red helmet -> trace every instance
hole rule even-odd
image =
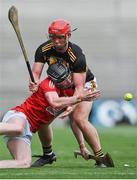
[[[50,25],[48,29],[48,33],[50,34],[61,35],[65,35],[71,33],[71,27],[69,22],[63,19],[56,19],[58,20],[54,20]]]

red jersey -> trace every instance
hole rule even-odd
[[[25,100],[25,102],[20,105],[13,108],[11,109],[13,110],[21,112],[23,112],[26,116],[31,126],[30,128],[32,132],[36,132],[42,124],[47,124],[60,114],[60,113],[62,110],[62,108],[53,108],[48,102],[45,96],[45,93],[48,92],[54,91],[57,92],[60,97],[65,96],[72,96],[74,92],[74,89],[71,89],[61,90],[55,86],[53,85],[52,81],[48,78],[47,78],[41,82],[39,86],[38,90]]]

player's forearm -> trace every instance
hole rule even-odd
[[[39,82],[40,78],[41,75],[36,72],[32,72],[35,80],[37,82]]]
[[[77,86],[78,85],[82,85],[83,84],[84,86],[86,79],[86,72],[81,72],[79,73],[73,73],[73,80],[75,85]]]
[[[74,95],[83,96],[84,88],[83,86],[77,86],[75,89]]]
[[[39,81],[39,80],[41,76],[44,65],[43,63],[33,63],[32,70],[33,75],[35,79],[35,81]]]
[[[86,73],[82,72],[84,73],[73,73],[73,79],[75,87],[75,91],[74,96],[76,94],[81,96],[83,92],[86,79]]]
[[[52,106],[58,108],[63,108],[77,103],[81,101],[81,99],[77,96],[73,96],[71,97],[61,97],[57,98],[52,101]]]

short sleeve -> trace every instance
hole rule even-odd
[[[77,58],[77,59],[73,65],[73,72],[79,73],[84,72],[86,72],[86,60],[85,55],[81,53]]]
[[[69,49],[68,53],[70,56],[70,60],[72,59],[73,61],[71,63],[71,67],[73,72],[75,73],[75,72],[77,73],[86,72],[86,65],[87,67],[86,62],[86,58],[81,48],[77,45],[73,43],[69,43],[70,47],[69,46],[70,51]]]
[[[35,54],[35,62],[38,62],[45,63],[43,55],[41,46],[39,46],[36,51]]]

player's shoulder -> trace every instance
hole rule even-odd
[[[78,45],[74,43],[70,42],[69,43],[69,49],[73,51],[75,53],[82,53],[82,48]]]
[[[81,56],[83,53],[81,48],[79,48],[81,47],[76,44],[71,42],[69,42],[68,50],[67,50],[69,57],[70,55],[70,59],[73,63],[74,62],[80,57],[81,57]]]
[[[53,47],[53,43],[49,40],[41,44],[38,48],[41,52],[45,52],[49,50]]]
[[[50,81],[49,77],[47,77],[40,82],[40,86],[42,86],[49,83]]]
[[[49,77],[46,77],[45,79],[41,81],[40,86],[43,90],[55,89],[55,85],[54,84]]]

